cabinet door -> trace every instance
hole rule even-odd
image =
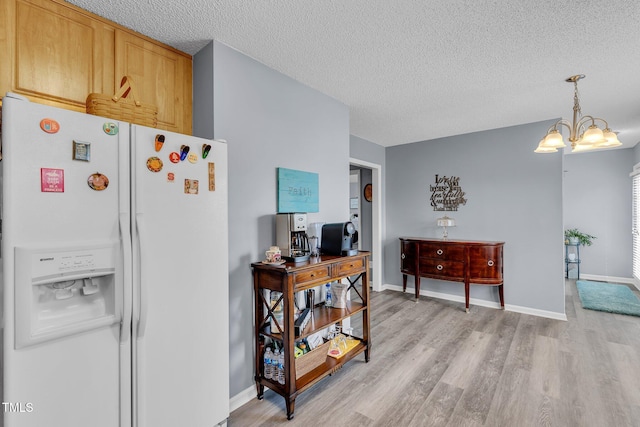
[[[494,282],[498,283],[502,281],[503,261],[502,246],[472,246],[469,250],[469,263],[470,261],[469,272],[471,281],[491,283]]]
[[[119,87],[121,77],[127,75],[131,76],[138,90],[141,102],[154,105],[158,108],[158,128],[186,134],[192,134],[192,117],[191,113],[192,97],[192,61],[191,57],[181,52],[153,43],[148,39],[141,37],[116,29],[115,36],[115,73],[117,81],[115,86]]]
[[[401,272],[407,274],[415,275],[415,253],[416,243],[404,240],[401,240]]]
[[[3,24],[7,24],[0,38],[7,37],[2,41],[7,44],[2,67],[0,71],[0,92],[13,91],[45,104],[78,111],[85,111],[85,103],[87,95],[92,92],[102,92],[104,79],[110,84],[113,78],[113,28],[61,3],[45,0],[3,0],[3,11],[6,15]]]

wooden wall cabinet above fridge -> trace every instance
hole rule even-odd
[[[88,93],[114,94],[119,87],[121,79],[125,74],[132,77],[139,92],[140,102],[158,106],[158,128],[186,134],[192,134],[192,57],[184,53],[60,0],[3,0],[0,4],[0,50],[6,53],[0,64],[0,92],[2,96],[9,91],[25,96],[31,101],[77,111],[85,111],[85,103]]]

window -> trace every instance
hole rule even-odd
[[[632,259],[633,276],[636,281],[640,281],[640,164],[636,164],[631,175],[633,181],[632,186],[632,251],[633,261]]]

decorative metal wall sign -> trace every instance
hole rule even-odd
[[[460,178],[451,176],[440,176],[436,174],[435,177],[435,185],[430,185],[431,197],[430,201],[435,211],[457,211],[460,204],[461,205],[465,205],[468,200],[464,198],[465,194],[460,187]]]

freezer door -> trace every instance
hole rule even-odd
[[[52,426],[80,427],[91,426],[129,426],[130,380],[120,376],[130,362],[130,341],[122,333],[125,269],[124,251],[130,247],[130,239],[121,233],[128,233],[129,193],[121,194],[120,187],[128,187],[128,166],[119,164],[121,157],[128,158],[129,127],[112,120],[5,97],[2,106],[3,175],[2,180],[3,219],[2,254],[4,299],[3,362],[3,402],[9,403],[3,412],[5,427]],[[108,259],[103,266],[96,248],[103,248]],[[126,227],[120,225],[121,213],[125,213]],[[16,328],[21,329],[23,338],[16,336]],[[113,134],[113,127],[119,127],[120,133]],[[127,405],[121,408],[121,398]]]
[[[228,292],[227,179],[227,148],[225,143],[198,138],[132,125],[133,216],[134,290],[134,402],[136,427],[156,427],[181,425],[195,427],[210,427],[226,419],[229,412]]]

